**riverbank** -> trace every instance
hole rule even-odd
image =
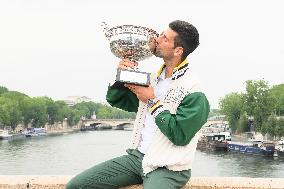
[[[68,129],[53,130],[50,130],[46,133],[51,136],[54,135],[58,135],[68,133],[72,133],[80,131],[80,129],[78,128],[70,128]]]
[[[43,136],[49,136],[62,135],[68,133],[73,133],[78,132],[81,130],[78,128],[68,128],[64,129],[50,130],[47,131],[46,135]],[[12,135],[8,138],[4,139],[0,139],[0,141],[3,140],[9,140],[9,141],[13,140],[17,140],[24,139],[26,138],[25,134],[21,133],[18,133],[14,134],[10,134]],[[36,137],[38,137],[37,135]]]
[[[260,178],[238,177],[192,177],[183,189],[236,189],[284,189],[284,178]],[[73,176],[71,175],[0,175],[0,188],[7,189],[61,189],[65,188],[66,184]],[[134,186],[125,187],[124,189],[143,189],[142,185],[132,185]]]

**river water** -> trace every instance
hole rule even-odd
[[[29,138],[21,140],[7,141],[0,141],[0,175],[70,175],[77,174],[86,169],[94,165],[114,157],[124,154],[131,136],[131,131],[108,130],[106,131],[94,131],[70,133],[62,135]],[[197,151],[194,162],[192,172],[192,176],[225,177],[265,177],[284,178],[284,159],[276,159],[244,154],[240,154],[231,152],[224,153],[209,153]]]

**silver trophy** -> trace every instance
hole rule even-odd
[[[117,57],[123,59],[128,59],[134,62],[140,61],[152,56],[156,46],[155,43],[157,36],[158,38],[158,33],[152,29],[145,27],[130,25],[123,25],[109,28],[105,22],[103,22],[102,25],[105,37],[110,41],[110,48],[112,53]],[[133,84],[145,86],[149,86],[150,82],[150,73],[143,72],[139,71],[137,67],[134,69],[129,69],[125,70],[119,69],[117,70],[116,81]]]

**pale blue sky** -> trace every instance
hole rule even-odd
[[[205,0],[154,1],[150,0],[136,1],[117,1],[105,0],[101,2],[81,0],[22,0],[10,0],[8,1],[0,1],[0,85],[5,86],[11,90],[16,90],[31,96],[48,96],[56,100],[72,95],[87,96],[92,98],[96,101],[105,102],[105,96],[108,84],[114,78],[116,65],[120,61],[110,53],[108,41],[103,35],[100,25],[101,21],[106,21],[112,26],[127,24],[140,25],[150,27],[160,32],[167,28],[169,22],[177,19],[186,20],[196,26],[200,34],[200,45],[193,54],[188,57],[192,70],[198,75],[212,107],[217,109],[219,98],[231,92],[239,92],[244,90],[246,79],[266,79],[271,85],[284,83],[283,69],[284,57],[284,48],[283,3],[279,0],[217,0],[213,1]],[[162,64],[162,60],[154,57],[139,63],[143,71],[153,72]]]

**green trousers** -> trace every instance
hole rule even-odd
[[[142,165],[143,154],[136,150],[127,150],[128,155],[126,155],[112,159],[97,165],[87,170],[76,176],[68,182],[66,189],[116,189],[127,186],[135,184],[143,184],[143,189],[179,189],[183,187],[187,182],[190,178],[191,174],[191,170],[177,171],[171,171],[164,167],[161,167],[151,172],[146,175],[143,174]]]

